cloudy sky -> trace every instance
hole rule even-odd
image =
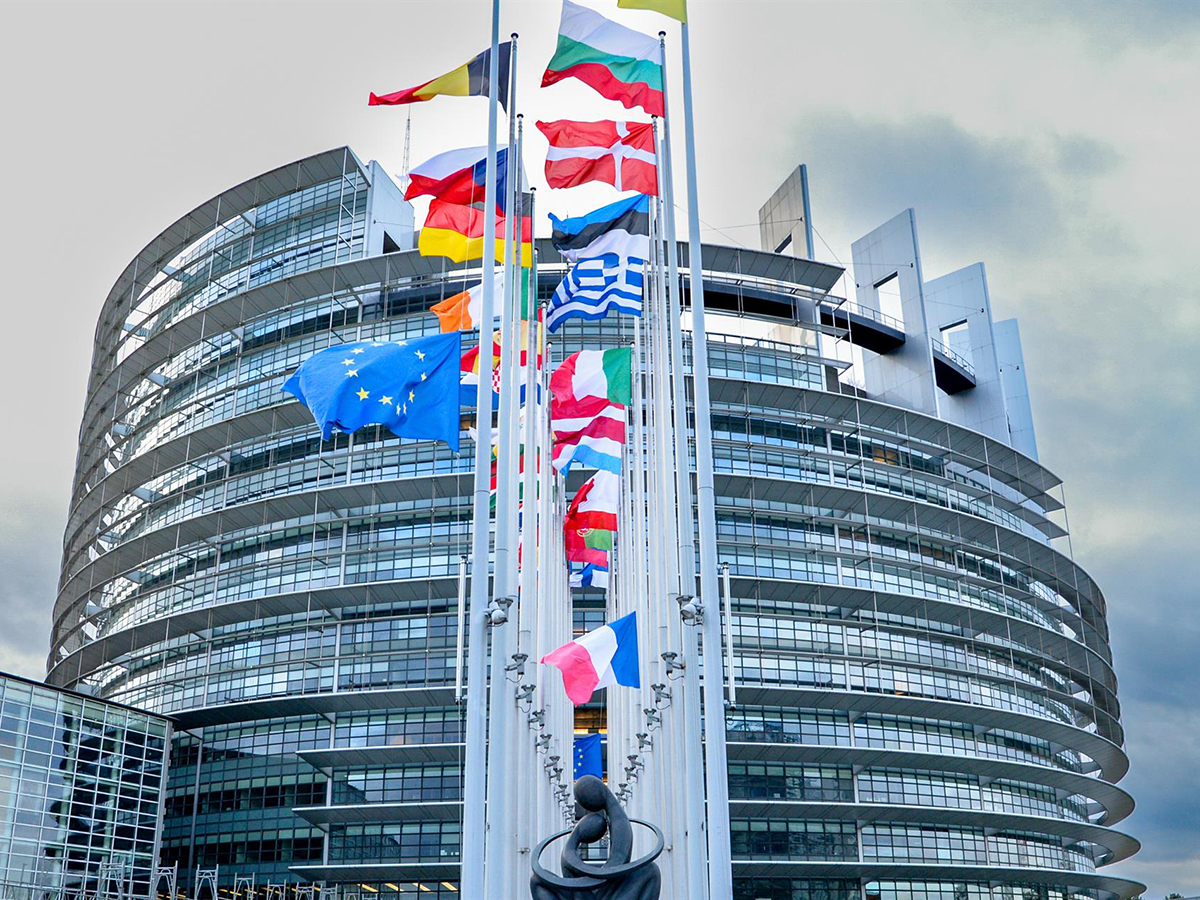
[[[851,241],[907,206],[916,208],[926,277],[985,260],[996,315],[1020,317],[1042,461],[1065,479],[1075,554],[1106,591],[1133,771],[1125,782],[1139,809],[1122,827],[1144,840],[1144,850],[1116,871],[1149,883],[1148,897],[1200,894],[1200,625],[1196,614],[1200,552],[1200,265],[1198,143],[1200,136],[1200,2],[1160,2],[781,2],[692,0],[702,217],[708,240],[757,246],[756,210],[797,162],[809,163],[819,259],[844,262]],[[0,221],[6,339],[0,362],[8,439],[0,443],[0,669],[41,676],[93,330],[102,299],[125,263],[162,228],[213,193],[287,161],[342,144],[400,171],[405,112],[365,107],[366,94],[411,86],[455,66],[483,48],[489,35],[486,2],[393,3],[4,3],[0,9],[0,81],[6,213]],[[557,29],[557,2],[506,0],[502,30],[521,32],[521,106],[534,118],[622,118],[624,110],[571,85],[535,90]],[[446,98],[413,109],[412,160],[484,140],[486,103]],[[617,13],[607,0],[591,0],[628,24],[653,33],[666,21],[647,13]],[[558,213],[583,212],[593,198],[584,191],[549,197]],[[529,156],[544,152],[536,135]]]

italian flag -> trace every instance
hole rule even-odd
[[[581,401],[589,397],[599,398],[615,404],[628,405],[632,400],[631,348],[625,347],[601,351],[587,350],[577,352],[562,362],[551,377],[550,388],[557,402]]]
[[[556,51],[544,74],[541,86],[545,87],[567,78],[575,78],[587,84],[604,97],[621,102],[626,108],[641,107],[650,115],[662,116],[664,112],[662,61],[660,43],[654,38],[611,21],[598,13],[568,0],[564,0]]]

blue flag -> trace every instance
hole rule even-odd
[[[554,332],[567,318],[578,317],[590,320],[602,318],[612,309],[637,316],[642,316],[644,260],[634,257],[622,257],[615,253],[608,253],[597,257],[579,260],[563,279],[552,297],[546,321],[548,330]]]
[[[326,440],[334,431],[351,432],[370,424],[381,424],[400,437],[445,441],[456,453],[459,448],[460,423],[458,382],[461,351],[461,332],[451,332],[398,342],[356,342],[332,346],[307,358],[282,387],[308,407]]]
[[[574,768],[573,775],[575,780],[585,775],[593,775],[598,778],[603,778],[602,751],[602,735],[597,734],[574,738]]]
[[[650,196],[642,194],[635,194],[584,215],[561,220],[551,214],[553,246],[570,262],[616,252],[622,257],[649,258],[649,212]]]

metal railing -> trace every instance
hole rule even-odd
[[[963,356],[952,349],[942,341],[931,337],[931,342],[935,353],[939,353],[951,362],[961,368],[973,379],[975,378],[975,371],[972,363]]]
[[[821,312],[833,316],[842,311],[869,319],[877,323],[902,333],[904,332],[904,326],[902,321],[879,311],[847,301],[836,304],[825,302],[820,303]]]

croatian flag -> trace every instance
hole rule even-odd
[[[562,672],[565,690],[572,703],[577,706],[589,701],[595,689],[618,685],[640,688],[636,624],[635,612],[587,633],[543,657],[540,662],[558,667]]]

